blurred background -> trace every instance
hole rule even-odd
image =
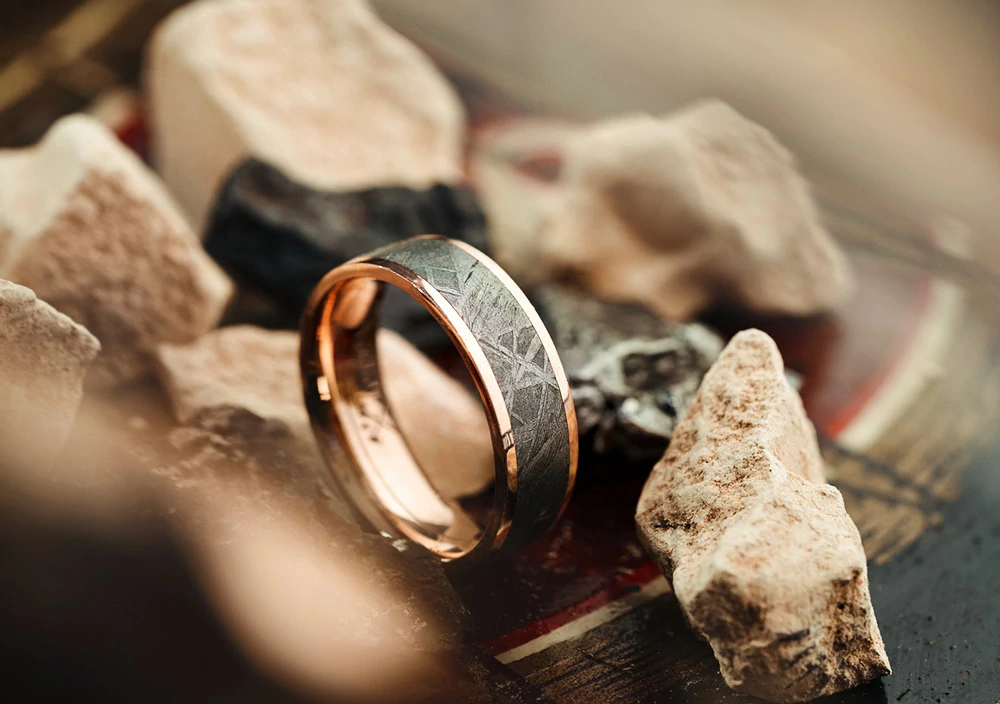
[[[1000,267],[997,196],[1000,191],[1000,7],[986,0],[950,4],[925,0],[877,2],[738,2],[719,5],[629,0],[623,3],[539,1],[377,0],[374,4],[382,17],[416,42],[447,69],[497,89],[522,104],[546,113],[585,119],[636,111],[667,112],[704,96],[719,97],[769,129],[796,154],[818,188],[836,190],[839,196],[877,204],[895,217],[924,225],[936,218],[954,218],[966,223],[976,234],[976,250],[991,269]],[[160,18],[179,3],[175,0],[4,1],[0,34],[0,144],[13,146],[33,143],[57,115],[82,108],[115,85],[136,85],[144,40]]]
[[[623,3],[552,1],[483,2],[382,0],[376,4],[384,17],[437,55],[532,106],[548,112],[592,118],[633,111],[668,112],[699,98],[718,97],[769,129],[797,155],[810,178],[819,185],[883,205],[905,218],[952,217],[967,221],[981,236],[992,266],[998,265],[997,196],[1000,190],[1000,7],[991,2],[941,3],[930,0],[879,2],[776,2],[744,0],[724,4],[630,0]]]

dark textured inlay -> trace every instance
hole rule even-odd
[[[563,400],[551,363],[536,329],[509,289],[487,268],[466,251],[443,239],[424,239],[382,249],[373,256],[404,266],[432,284],[458,312],[480,343],[499,383],[510,414],[518,464],[518,494],[513,528],[507,540],[517,545],[527,543],[548,527],[556,517],[569,479],[570,445],[568,426]]]

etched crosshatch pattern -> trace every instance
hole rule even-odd
[[[441,238],[407,242],[405,248],[388,248],[379,252],[377,257],[406,267],[431,283],[460,314],[480,343],[500,386],[510,415],[518,465],[518,502],[513,530],[507,539],[518,545],[551,523],[560,507],[544,500],[553,493],[541,490],[539,485],[551,482],[564,486],[569,481],[570,449],[569,433],[563,398],[549,359],[538,333],[518,302],[502,282],[471,254]]]

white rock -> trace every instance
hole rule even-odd
[[[298,335],[292,332],[270,331],[246,325],[219,329],[186,346],[163,345],[158,350],[159,374],[179,422],[196,425],[206,420],[217,428],[221,410],[239,409],[286,426],[301,445],[305,444],[320,464],[303,399],[298,362]],[[401,337],[384,329],[379,336],[380,363],[388,397],[400,429],[432,484],[448,499],[478,493],[494,480],[494,461],[489,429],[480,402]]]
[[[846,512],[840,491],[825,483],[815,433],[798,396],[785,380],[780,353],[768,335],[752,329],[734,337],[707,375],[662,460],[655,466],[638,503],[636,518],[640,539],[672,585],[678,601],[692,627],[708,640],[720,664],[723,677],[734,688],[775,702],[798,702],[837,692],[891,672],[870,599],[866,560],[858,530]]]
[[[39,299],[30,289],[0,279],[0,459],[33,472],[45,469],[59,452],[71,430],[83,392],[83,385],[88,366],[100,350],[100,343],[87,330]]]
[[[155,33],[147,57],[146,78],[152,115],[154,153],[157,166],[195,224],[202,227],[220,184],[239,160],[251,155],[272,164],[303,184],[319,189],[346,190],[381,185],[427,186],[436,181],[453,182],[461,178],[465,113],[454,91],[428,59],[416,47],[380,21],[364,0],[218,0],[194,3],[174,12]]]
[[[197,424],[199,414],[222,408],[240,408],[262,419],[282,422],[294,431],[309,435],[309,421],[302,396],[298,365],[298,335],[292,332],[267,330],[250,326],[232,326],[218,329],[187,345],[161,345],[156,352],[158,376],[168,395],[177,421],[183,424]]]
[[[59,120],[35,148],[0,151],[0,276],[33,289],[38,296],[94,333],[101,342],[102,352],[88,377],[88,384],[108,386],[140,376],[150,370],[150,351],[159,342],[188,342],[216,325],[233,289],[230,282],[204,251],[156,177],[100,123],[90,117],[72,116]]]
[[[794,157],[767,131],[720,102],[700,103],[662,119],[644,115],[627,116],[598,124],[583,133],[570,148],[561,177],[565,193],[542,230],[543,262],[549,276],[573,278],[602,297],[640,302],[668,318],[684,322],[715,302],[728,302],[762,313],[806,315],[828,310],[846,297],[853,283],[847,261],[821,223],[807,183],[798,172]]]

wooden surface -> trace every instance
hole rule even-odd
[[[894,670],[891,678],[830,698],[839,702],[997,702],[1000,697],[1000,445],[997,432],[1000,403],[1000,282],[975,261],[963,258],[961,242],[936,238],[878,202],[843,198],[835,184],[817,183],[825,221],[851,254],[859,280],[858,295],[833,316],[803,321],[755,320],[722,314],[710,320],[726,333],[755,324],[774,334],[791,369],[802,374],[804,403],[820,432],[833,483],[841,489],[868,551],[874,605]],[[497,670],[558,702],[751,702],[725,687],[709,649],[688,630],[668,588],[638,547],[631,517],[648,468],[584,457],[579,485],[567,515],[546,540],[459,581],[456,586],[474,616],[478,640],[503,663]],[[32,143],[58,114],[83,108],[109,89],[135,81],[141,44],[157,18],[178,2],[92,0],[86,3],[13,4],[0,25],[0,145]],[[475,124],[517,145],[517,134],[534,118],[466,75],[457,77]],[[496,155],[528,191],[550,188],[559,163],[558,144],[498,149]],[[143,144],[135,122],[120,123],[132,144]]]

